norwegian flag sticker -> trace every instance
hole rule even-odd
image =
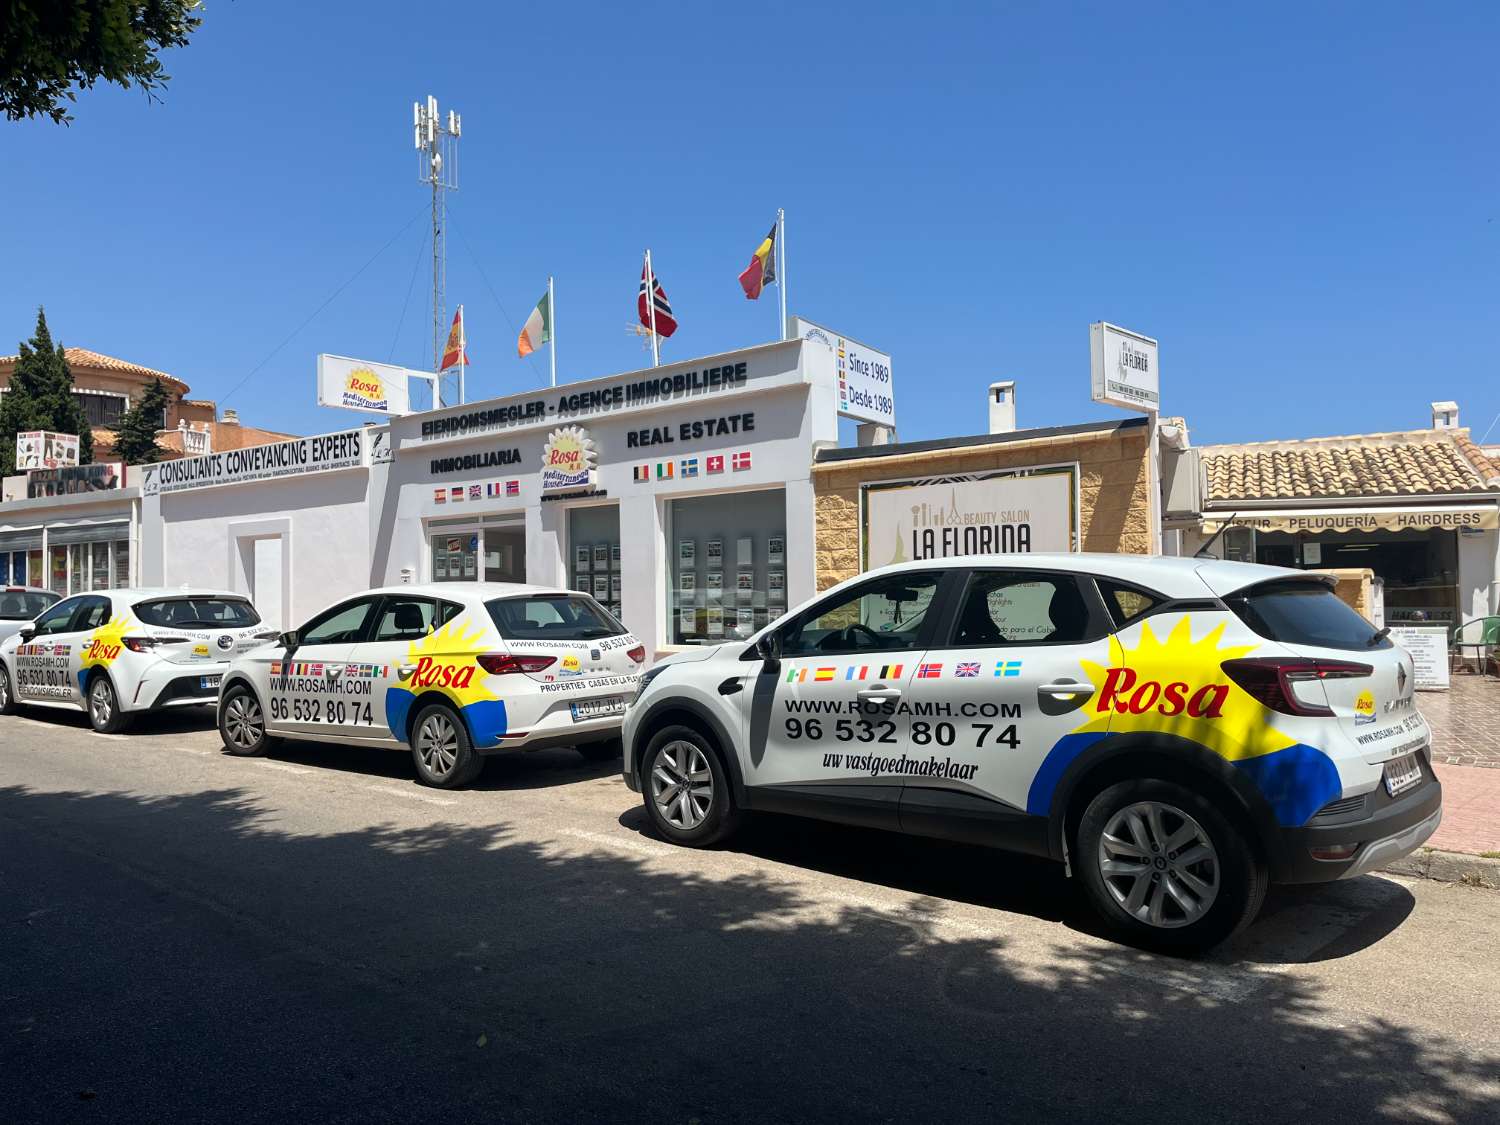
[[[932,664],[920,664],[917,675],[918,678],[940,678],[942,671],[942,663],[934,663]]]

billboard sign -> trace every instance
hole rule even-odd
[[[16,463],[17,472],[75,466],[79,463],[79,435],[39,431],[17,432]]]
[[[1078,536],[1077,465],[1064,465],[975,477],[956,477],[865,485],[863,491],[864,569],[895,563],[980,554],[1003,553],[1072,552]]]
[[[112,490],[124,487],[126,471],[123,462],[115,461],[28,471],[26,484],[27,498],[51,497]]]
[[[409,383],[412,378],[427,380],[432,377],[428,374],[390,365],[320,353],[317,364],[317,405],[395,416],[410,413]]]
[[[356,429],[139,466],[133,472],[139,477],[142,496],[150,496],[196,488],[286,478],[319,472],[357,467],[365,463],[368,430]]]
[[[1096,402],[1148,413],[1160,410],[1158,344],[1156,340],[1101,321],[1090,326],[1092,400]]]
[[[892,364],[891,357],[850,338],[799,317],[792,317],[790,323],[792,337],[823,344],[835,352],[838,380],[838,411],[841,416],[895,428]]]

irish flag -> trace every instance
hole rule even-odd
[[[518,356],[523,358],[537,350],[541,345],[551,340],[552,313],[550,299],[550,294],[544,294],[528,318],[518,337]]]

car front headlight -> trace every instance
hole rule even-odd
[[[659,675],[667,669],[670,665],[658,664],[645,672],[639,677],[635,695],[631,701],[632,705],[639,700],[646,690],[649,684]]]

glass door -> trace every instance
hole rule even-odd
[[[524,583],[526,579],[525,558],[525,538],[524,525],[504,527],[486,527],[483,532],[484,553],[483,558],[484,580],[491,582],[505,582]]]
[[[483,524],[429,528],[429,537],[433,582],[489,581],[522,583],[526,580],[524,525],[520,522],[488,523]]]

